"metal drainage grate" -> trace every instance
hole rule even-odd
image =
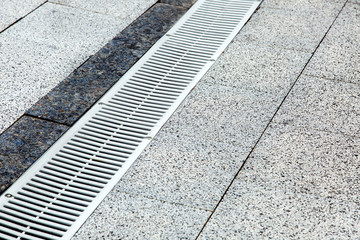
[[[0,239],[69,239],[79,228],[136,159],[141,152],[204,74],[254,12],[260,2],[248,0],[199,0],[169,32],[155,44],[147,54],[135,65],[69,130],[14,184],[0,197]]]

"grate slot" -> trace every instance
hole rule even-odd
[[[14,221],[12,218],[8,217],[7,218],[0,215],[0,226],[8,226],[10,225],[12,230],[14,230],[21,234],[25,233],[24,234],[23,236],[31,239],[43,239],[41,240],[48,239],[55,239],[56,235],[47,233],[47,231],[46,230],[42,231],[38,228],[33,228],[30,226],[29,227],[23,224],[24,221],[20,220]],[[61,238],[62,235],[57,236]],[[30,224],[28,225],[33,225],[34,224]]]
[[[119,94],[114,94],[114,98],[125,99],[128,101],[136,102],[141,103],[150,104],[154,105],[163,106],[163,108],[167,110],[170,107],[172,102],[164,101],[166,102],[157,99],[151,98],[142,98],[142,97],[130,94],[125,94],[125,93],[121,95]],[[144,123],[140,121],[138,122],[135,123],[139,125],[143,124]],[[144,80],[147,81],[152,81],[154,80],[148,79]],[[153,125],[148,125],[149,127],[153,127]],[[138,78],[141,79],[143,78]]]
[[[115,185],[171,115],[210,67],[250,17],[259,4],[259,0],[198,0],[177,24],[164,36],[79,120],[0,197],[0,239],[35,239],[70,239],[106,195]]]
[[[45,205],[51,202],[48,202],[42,201],[37,198],[27,194],[25,190],[21,195],[21,196],[15,198],[15,200],[18,200],[27,204],[31,204],[32,207],[40,209],[44,209],[41,212],[48,215],[69,221],[73,222],[77,219],[73,217],[78,217],[81,212],[84,210],[80,210],[78,206],[76,210],[73,206],[66,204],[59,204],[52,206],[47,206]],[[49,199],[53,201],[53,198]],[[72,210],[70,213],[69,209]],[[76,211],[75,213],[72,211]]]
[[[138,145],[134,144],[124,141],[117,141],[105,139],[108,140],[107,144],[111,146],[117,147],[131,151],[134,151],[136,146]],[[97,143],[103,143],[99,141],[101,140],[105,140],[99,136],[88,134],[79,132],[75,137],[82,139],[88,140]],[[117,120],[115,117],[108,117],[114,121]]]
[[[13,210],[7,206],[5,206],[4,210],[0,210],[0,218],[2,217],[6,218],[9,217],[9,219],[15,218],[17,222],[23,224],[23,225],[31,228],[32,229],[37,229],[38,231],[47,233],[51,235],[60,236],[66,231],[66,227],[65,229],[63,225],[61,229],[57,224],[53,224],[47,221],[36,218],[28,218],[26,215],[22,214],[19,215],[19,212]]]
[[[71,226],[72,222],[62,218],[49,216],[44,217],[44,216],[38,214],[40,214],[44,212],[35,208],[30,207],[27,205],[22,205],[25,203],[23,202],[15,199],[8,202],[12,204],[13,205],[6,206],[4,207],[9,207],[15,210],[25,212],[25,214],[31,214],[36,216],[39,215],[39,219],[43,219],[49,221],[59,224],[63,226]]]
[[[16,240],[20,238],[22,240],[44,240],[44,238],[41,238],[29,236],[24,234],[23,231],[14,227],[14,223],[9,225],[5,223],[5,225],[1,219],[0,220],[0,233],[2,233],[1,237],[4,237],[5,240],[9,240],[12,239]]]

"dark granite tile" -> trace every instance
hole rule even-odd
[[[189,8],[198,0],[160,0],[161,3],[170,4],[176,6],[180,6],[188,8]]]
[[[66,131],[69,127],[47,121],[34,118],[28,116],[24,116],[0,136],[0,195],[23,173]]]
[[[27,114],[44,119],[49,119],[56,122],[72,125],[79,117],[91,107],[93,103],[105,93],[153,44],[170,29],[175,22],[186,12],[186,8],[159,3],[155,5],[120,33],[86,62],[72,73],[48,94],[37,102],[34,106],[27,111]]]

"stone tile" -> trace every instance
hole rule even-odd
[[[248,183],[236,182],[237,188],[234,188],[220,205],[198,239],[298,239],[358,239],[360,236],[358,229],[360,222],[359,216],[360,212],[359,205],[354,203],[322,198],[310,195],[296,194],[286,191],[263,189],[267,186],[252,185]]]
[[[337,132],[355,136],[359,136],[360,132],[360,86],[356,84],[340,82],[305,76],[302,76],[297,83],[274,118],[274,122],[285,123],[283,124],[291,123],[299,126],[312,128],[332,132]]]
[[[134,0],[130,1],[126,0],[109,0],[105,1],[93,0],[50,0],[50,2],[73,7],[79,9],[85,10],[106,15],[110,15],[119,18],[124,21],[126,25],[130,24],[132,21],[138,17],[154,4],[156,3],[156,0]]]
[[[82,55],[75,52],[65,53],[62,49],[52,46],[37,43],[20,39],[15,39],[7,37],[2,34],[0,37],[0,92],[1,99],[0,104],[0,133],[14,122],[29,108],[54,87],[85,59]]]
[[[0,135],[0,194],[6,190],[12,183],[16,181],[19,176],[23,173],[66,131],[67,127],[62,125],[26,116],[25,115],[6,131]]]
[[[264,47],[252,44],[245,44],[240,41],[234,41],[220,57],[214,65],[205,76],[203,81],[212,84],[218,84],[252,90],[267,92],[280,96],[284,96],[288,91],[301,72],[311,55],[308,53],[301,52],[294,50],[289,50],[277,48]]]
[[[23,39],[29,41],[33,41],[44,44],[64,49],[68,52],[82,52],[88,56],[94,53],[104,45],[120,31],[126,27],[127,25],[118,19],[114,17],[78,9],[50,3],[46,3],[14,26],[6,31],[6,36]]]
[[[237,178],[205,229],[200,239],[263,239],[356,239],[360,237],[360,233],[358,229],[360,225],[359,188],[359,155],[360,139],[341,135],[299,128],[289,125],[279,125],[275,124],[270,126]]]
[[[240,145],[233,145],[183,136],[180,134],[176,136],[160,132],[150,145],[132,167],[120,181],[116,188],[121,191],[147,197],[186,205],[203,209],[214,209],[216,205],[241,166],[247,155],[250,150]]]
[[[185,12],[185,8],[162,4],[157,4],[120,33],[101,49],[88,61],[72,73],[48,94],[36,103],[27,113],[31,115],[71,125],[99,98],[140,58],[159,38],[169,30],[172,26]]]
[[[210,212],[189,207],[160,201],[122,193],[113,190],[98,207],[92,215],[79,230],[72,239],[74,240],[81,239],[195,239],[207,218],[210,214]]]
[[[33,10],[40,5],[46,1],[44,0],[2,0],[0,3],[0,32]]]
[[[358,51],[360,44],[359,37],[360,39],[360,5],[354,4],[347,4],[330,30],[328,34],[310,62],[306,69],[305,74],[322,77],[352,82],[356,83],[360,83],[360,55]]]
[[[278,96],[265,93],[216,85],[208,85],[200,82],[195,89],[179,109],[169,120],[162,130],[171,133],[179,135],[184,135],[206,140],[210,140],[229,143],[238,144],[249,148],[253,147],[255,143],[270,120],[275,112],[277,107],[281,100]]]
[[[189,8],[198,0],[160,0],[161,3],[169,4],[173,5],[178,6]]]
[[[345,4],[346,0],[330,0],[326,1],[320,0],[265,0],[262,4],[261,6],[264,7],[277,8],[293,10],[295,9],[299,9],[315,11],[320,11],[327,16],[336,17],[339,12],[344,4]]]
[[[248,176],[253,175],[254,181],[263,182],[268,181],[280,186],[291,192],[301,194],[309,194],[329,199],[336,199],[342,201],[351,201],[360,204],[360,180],[359,171],[360,139],[357,137],[353,137],[303,128],[298,128],[293,125],[280,125],[274,124],[268,130],[249,159],[245,166],[243,174]]]
[[[273,47],[278,47],[288,49],[294,49],[309,52],[314,51],[326,32],[333,22],[334,18],[325,15],[317,11],[298,9],[289,10],[287,9],[260,8],[252,17],[250,22],[249,21],[236,38],[239,42],[254,43],[261,45],[267,45]]]
[[[360,0],[349,0],[350,3],[360,4]]]

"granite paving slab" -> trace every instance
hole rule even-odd
[[[305,72],[305,74],[344,81],[360,83],[360,53],[359,55],[360,43],[359,41],[360,37],[360,4],[347,3],[345,7],[332,27],[321,45],[310,62]]]
[[[303,69],[307,62],[310,58],[311,54],[294,50],[290,50],[278,48],[274,48],[238,41],[234,41],[225,51],[206,75],[202,81],[211,84],[219,84],[227,86],[272,93],[279,96],[284,97]]]
[[[74,8],[47,2],[42,7],[37,9],[15,25],[6,31],[6,36],[32,41],[60,48],[65,52],[82,52],[88,56],[93,54],[115,36],[119,32],[124,29],[127,25],[115,17]]]
[[[61,49],[54,46],[51,46],[21,39],[15,39],[4,35],[4,32],[0,37],[0,94],[1,98],[0,105],[0,133],[2,132],[20,117],[24,114],[24,112],[49,91],[58,84],[59,81],[71,73],[72,69],[77,67],[85,58],[81,53],[73,52],[66,53]]]
[[[2,0],[0,3],[0,32],[2,31],[26,15],[45,2],[47,1],[45,0]]]
[[[69,128],[66,126],[34,118],[27,116],[23,116],[7,131],[0,135],[0,195],[23,173]]]
[[[261,7],[252,17],[251,21],[245,26],[237,37],[237,41],[248,43],[254,43],[265,46],[278,47],[288,49],[293,49],[308,52],[313,52],[316,48],[334,20],[335,17],[327,16],[319,11],[302,9],[280,9]]]
[[[124,24],[128,25],[135,19],[145,12],[149,8],[154,4],[155,4],[157,0],[138,0],[134,1],[122,0],[109,0],[105,1],[93,0],[50,0],[50,2],[55,3],[89,11],[113,16],[121,19],[120,21]]]
[[[120,193],[114,189],[104,200],[91,216],[80,229],[72,239],[74,240],[87,239],[194,239],[200,230],[210,213],[210,212],[185,206],[142,197],[130,194]]]
[[[359,187],[359,155],[360,139],[343,135],[311,130],[290,125],[273,124],[269,127],[228,192],[203,232],[200,239],[257,239],[261,238],[272,239],[356,239],[360,237],[359,228],[360,224]]]
[[[359,216],[360,212],[359,205],[352,202],[341,201],[334,199],[328,199],[310,195],[300,194],[295,194],[289,191],[277,189],[271,189],[267,186],[262,186],[245,182],[236,181],[235,186],[218,208],[215,214],[211,219],[198,239],[278,239],[312,239],[316,240],[329,239],[358,239],[360,236],[358,229],[360,222]]]
[[[234,88],[218,85],[210,85],[200,82],[190,95],[169,120],[162,130],[176,135],[182,135],[199,138],[205,140],[211,140],[220,142],[238,144],[248,148],[252,148],[271,119],[281,101],[279,97],[268,93],[246,90],[238,88]]]
[[[359,136],[360,132],[360,85],[356,84],[311,77],[307,76],[302,76],[293,89],[276,115],[273,121],[286,124],[291,123],[299,126],[317,129],[325,131],[342,133],[354,136]]]
[[[326,1],[320,0],[266,0],[262,3],[261,7],[265,7],[287,9],[293,10],[291,9],[300,9],[316,11],[320,11],[327,16],[336,17],[339,12],[343,6],[345,4],[346,0],[330,0]]]
[[[28,114],[42,118],[70,125],[74,123],[82,114],[116,82],[117,82],[124,73],[164,34],[168,31],[177,20],[186,12],[185,8],[173,6],[166,4],[157,4],[145,13],[115,37],[84,64],[78,68],[48,94],[41,99],[31,108],[27,112]]]
[[[300,194],[309,194],[314,195],[328,199],[336,199],[342,201],[349,201],[360,204],[360,181],[359,168],[360,142],[359,138],[336,133],[332,133],[304,128],[291,125],[274,124],[268,130],[250,157],[244,169],[244,174],[249,177],[254,173],[254,179],[260,182],[271,182],[277,184],[284,184],[287,191]]]
[[[118,183],[116,190],[165,201],[182,204],[198,208],[212,210],[216,205],[241,166],[247,155],[250,149],[240,145],[234,145],[211,141],[206,141],[193,137],[187,137],[180,134],[176,135],[160,132],[134,164]]]

